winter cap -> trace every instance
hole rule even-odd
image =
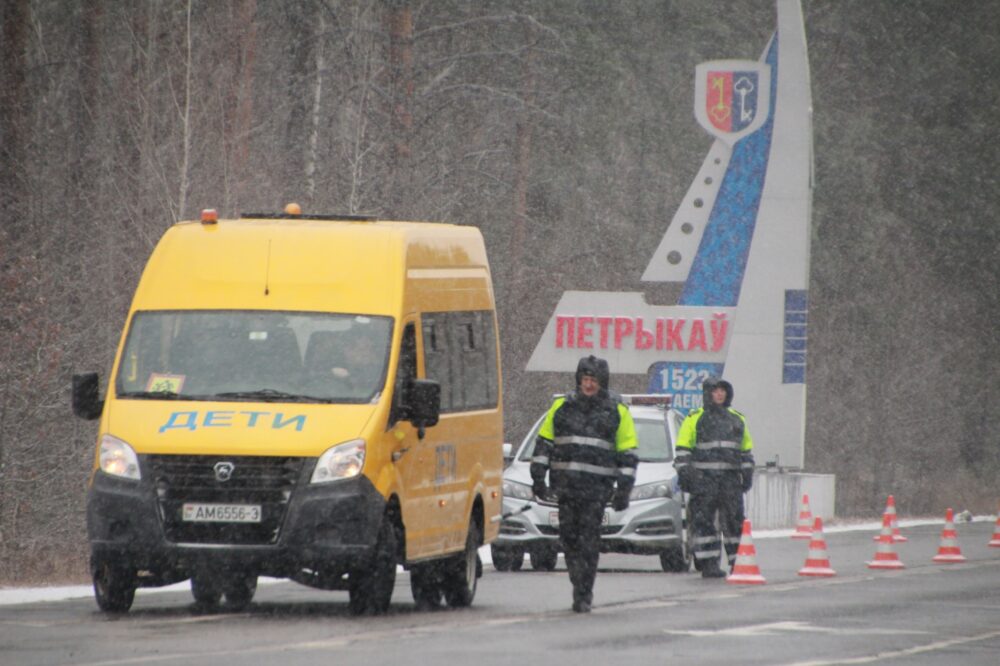
[[[711,394],[714,389],[721,387],[726,391],[727,396],[723,406],[727,407],[731,406],[734,395],[734,391],[732,385],[728,382],[717,376],[711,376],[703,381],[703,404],[706,408],[712,404]]]
[[[608,391],[609,387],[610,374],[608,364],[606,360],[590,355],[579,360],[575,378],[576,378],[576,384],[579,388],[583,376],[590,376],[596,379],[602,390]]]

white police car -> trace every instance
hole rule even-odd
[[[664,572],[684,572],[690,569],[691,557],[686,531],[684,498],[678,487],[673,461],[673,446],[684,415],[669,407],[669,395],[622,395],[635,421],[639,461],[636,483],[631,495],[630,505],[625,511],[615,511],[609,505],[606,509],[602,529],[602,552],[658,555]],[[511,452],[504,450],[510,462],[504,473],[503,494],[503,516],[498,539],[490,546],[493,563],[497,571],[520,570],[526,553],[535,570],[551,570],[555,567],[560,549],[558,534],[558,507],[554,500],[539,501],[531,491],[530,463],[538,430],[544,417],[544,413],[516,450]]]

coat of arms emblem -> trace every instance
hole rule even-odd
[[[770,91],[771,67],[764,62],[736,60],[718,60],[699,64],[696,68],[695,103],[695,116],[704,129],[731,146],[738,140],[760,128],[766,121],[770,112]]]

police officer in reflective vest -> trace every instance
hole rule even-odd
[[[721,578],[727,575],[719,566],[720,540],[714,520],[717,512],[730,569],[735,561],[744,519],[743,494],[752,487],[754,463],[752,452],[753,443],[743,415],[730,407],[734,394],[732,384],[717,377],[710,377],[703,383],[704,407],[691,412],[682,424],[675,447],[675,467],[681,489],[690,494],[689,505],[694,536],[692,543],[696,566],[704,578]]]
[[[600,551],[601,527],[606,505],[610,499],[616,511],[626,510],[634,483],[638,458],[635,452],[637,441],[633,419],[627,407],[613,394],[609,393],[609,370],[607,362],[591,355],[580,359],[576,373],[576,390],[555,400],[544,418],[537,437],[530,470],[535,494],[541,501],[554,494],[558,501],[560,538],[573,588],[573,610],[582,613],[590,612]],[[551,483],[552,494],[546,484],[546,473]]]

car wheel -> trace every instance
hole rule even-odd
[[[510,565],[511,571],[519,571],[522,569],[524,561],[524,551],[519,549],[515,549],[512,554]]]
[[[494,568],[498,571],[511,571],[516,551],[507,548],[499,547],[495,545],[491,545],[490,550]]]
[[[440,571],[441,563],[424,563],[411,566],[410,577],[411,592],[418,609],[427,610],[441,607],[443,603],[443,596],[442,581]]]
[[[114,613],[123,613],[128,611],[132,606],[137,585],[134,572],[130,567],[113,563],[103,558],[92,560],[92,576],[95,599],[100,609],[105,612]]]
[[[661,552],[659,555],[661,566],[664,572],[673,573],[680,573],[687,572],[690,568],[690,558],[686,556],[685,549],[683,546],[678,548],[674,548]]]
[[[352,613],[356,615],[379,615],[388,611],[395,582],[397,542],[396,531],[388,515],[383,517],[379,530],[371,562],[349,573],[349,605]]]
[[[445,567],[444,582],[443,586],[445,598],[450,607],[466,607],[471,605],[475,595],[480,567],[478,556],[478,547],[480,540],[478,527],[474,522],[470,522],[465,548],[459,556],[448,561]]]
[[[224,580],[224,590],[226,606],[229,610],[241,611],[247,608],[250,604],[257,588],[257,575],[237,575]]]
[[[221,585],[219,583],[218,578],[206,573],[195,573],[191,578],[190,582],[192,595],[195,601],[199,606],[207,608],[213,608],[219,605],[223,593]]]
[[[551,548],[542,548],[544,549],[531,550],[529,554],[530,561],[533,569],[537,571],[553,571],[556,567],[558,556],[558,550]]]

